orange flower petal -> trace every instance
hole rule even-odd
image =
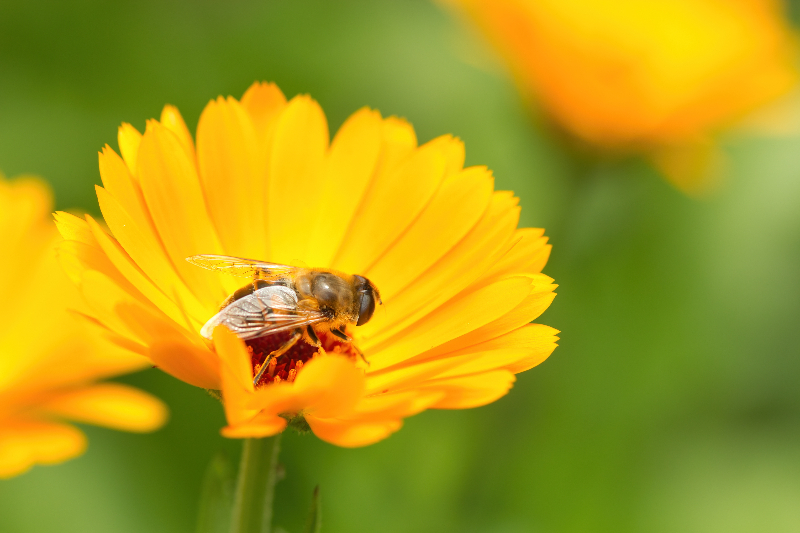
[[[531,290],[531,279],[524,276],[517,276],[498,280],[485,286],[465,293],[449,301],[422,320],[412,325],[394,338],[379,345],[365,347],[369,351],[370,371],[376,371],[404,360],[414,355],[462,336],[501,317],[522,303]]]
[[[262,168],[258,158],[259,153],[256,132],[251,119],[240,103],[230,97],[226,100],[221,97],[206,106],[199,120],[197,136],[199,170],[211,217],[226,253],[231,255],[263,259],[268,258],[266,220],[264,211],[266,194]]]
[[[108,328],[136,342],[141,342],[145,341],[119,316],[117,307],[123,303],[129,303],[133,305],[141,305],[134,296],[120,288],[113,280],[104,274],[94,270],[83,270],[79,287],[85,301],[95,317]]]
[[[171,339],[189,343],[201,348],[205,348],[205,341],[198,335],[191,331],[188,331],[183,327],[170,319],[159,310],[150,306],[146,306],[129,299],[119,298],[114,301],[114,311],[128,326],[133,333],[147,344],[166,339]]]
[[[294,385],[295,392],[305,406],[302,411],[320,417],[327,417],[350,410],[362,396],[364,388],[364,374],[348,358],[332,355],[316,357],[307,363],[298,375]]]
[[[120,287],[132,294],[140,293],[176,322],[183,322],[184,318],[182,313],[178,306],[158,288],[152,282],[131,259],[117,241],[107,235],[93,219],[87,215],[87,221],[97,242],[107,258],[114,264],[114,272],[122,275],[124,283],[119,283]],[[192,330],[192,324],[183,324]],[[95,268],[105,274],[106,272]],[[199,322],[198,327],[203,325]]]
[[[528,324],[504,334],[447,354],[436,356],[434,360],[439,360],[477,355],[482,359],[486,358],[486,354],[501,350],[508,350],[521,353],[522,357],[512,362],[503,362],[499,359],[494,360],[493,368],[503,367],[516,373],[526,370],[543,362],[556,348],[558,330],[542,324]],[[467,357],[468,362],[472,363],[473,357]],[[406,362],[413,367],[414,361]],[[421,355],[420,360],[424,360],[425,354]],[[459,368],[460,374],[464,372]]]
[[[117,427],[143,429],[154,422],[161,404],[151,397],[126,388],[128,399],[139,398],[139,409],[117,409],[126,402],[104,395],[89,402],[83,401],[97,379],[139,369],[150,363],[141,354],[143,346],[105,328],[94,316],[126,300],[142,306],[148,302],[111,261],[98,244],[96,237],[110,238],[95,224],[96,236],[86,222],[62,212],[55,215],[57,227],[68,240],[61,241],[57,255],[51,249],[58,234],[47,216],[50,200],[43,182],[29,179],[8,183],[0,176],[0,243],[6,262],[0,272],[0,300],[14,303],[0,312],[0,438],[0,477],[18,474],[36,463],[60,462],[82,452],[86,444],[82,433],[70,426],[38,420],[33,417],[57,415],[50,407],[72,413],[84,420],[106,422]],[[97,300],[107,300],[94,309],[81,298],[80,291],[69,278]],[[115,410],[119,418],[115,420],[91,410],[92,404],[107,414]],[[59,268],[55,256],[65,265],[68,275]],[[118,325],[124,322],[111,317],[110,322]],[[100,292],[107,293],[108,298],[101,298]]]
[[[0,427],[0,478],[8,478],[23,473],[35,464],[56,464],[80,455],[85,451],[87,443],[84,434],[73,426],[63,424],[29,421],[6,421]]]
[[[200,301],[209,306],[217,306],[230,291],[223,288],[223,281],[218,274],[206,271],[188,263],[185,259],[190,256],[200,254],[221,254],[222,249],[208,215],[195,166],[181,146],[179,139],[168,129],[156,122],[150,121],[139,148],[137,163],[137,172],[146,201],[159,235],[174,267]]]
[[[458,357],[499,349],[519,349],[516,353],[520,354],[519,360],[493,365],[497,367],[506,366],[514,369],[525,366],[529,368],[538,364],[548,357],[556,347],[558,331],[547,326],[528,323],[546,307],[555,295],[551,292],[541,291],[534,285],[531,293],[516,307],[501,317],[462,336],[406,359],[393,366],[374,370],[370,369],[369,390],[373,392],[389,388],[400,387],[399,383],[406,383],[423,377],[430,378],[458,364]]]
[[[504,334],[522,326],[536,319],[552,302],[556,294],[552,292],[556,286],[551,284],[552,279],[542,274],[534,274],[529,277],[532,283],[529,290],[529,294],[514,308],[500,317],[473,330],[460,337],[440,345],[429,352],[426,357],[458,350]]]
[[[380,288],[381,294],[387,301],[410,282],[418,277],[451,249],[473,228],[488,207],[493,191],[493,180],[490,172],[482,167],[473,167],[453,174],[446,179],[425,209],[407,230],[378,261],[374,266],[364,273]]]
[[[174,134],[179,140],[191,161],[195,161],[195,151],[192,137],[181,115],[177,108],[171,105],[166,105],[163,109],[160,118],[160,123]]]
[[[278,87],[273,83],[262,83],[256,82],[246,91],[241,100],[241,104],[250,117],[254,126],[258,142],[258,153],[259,171],[265,184],[269,182],[269,175],[272,141],[276,125],[281,114],[286,108],[286,98]]]
[[[327,419],[310,416],[305,419],[316,436],[329,443],[344,447],[361,447],[377,442],[385,438],[402,427],[402,420],[390,420],[379,422],[355,423],[348,421],[342,421],[334,419]]]
[[[345,272],[362,273],[379,258],[416,218],[428,203],[444,179],[447,162],[447,154],[439,144],[428,143],[416,150],[397,168],[378,177],[367,192],[351,227],[334,262],[334,267]],[[392,206],[391,216],[387,217],[386,206]]]
[[[53,195],[47,184],[38,178],[29,176],[22,176],[10,181],[0,179],[0,205],[4,209],[0,212],[1,220],[7,224],[9,233],[15,230],[24,229],[34,231],[43,227],[42,216],[50,210],[53,203]],[[8,216],[19,217],[17,224],[12,226],[7,221],[12,220]],[[5,242],[15,242],[10,239]]]
[[[411,155],[417,147],[417,138],[413,126],[404,119],[392,116],[384,119],[382,123],[381,136],[381,151],[376,172],[376,181],[384,181],[388,175],[394,172],[401,162]]]
[[[477,407],[493,402],[506,394],[513,385],[516,378],[512,373],[506,370],[498,370],[496,371],[454,378],[435,380],[414,387],[423,391],[434,391],[444,393],[444,398],[431,407],[439,409],[461,409]]]
[[[265,413],[260,413],[248,421],[233,425],[225,426],[220,432],[224,437],[231,438],[262,438],[272,436],[277,434],[284,430],[287,424],[286,420],[278,416]]]
[[[443,398],[444,394],[439,392],[420,393],[419,391],[414,390],[397,393],[382,394],[375,396],[368,396],[362,399],[356,407],[353,419],[360,421],[403,418],[416,414],[435,404]]]
[[[552,246],[547,244],[548,238],[543,236],[545,230],[536,228],[520,228],[514,233],[512,248],[483,276],[489,278],[509,274],[524,272],[538,273],[543,269],[548,259]]]
[[[408,359],[390,367],[368,373],[368,394],[401,389],[417,381],[427,380],[435,377],[454,376],[503,368],[511,368],[529,364],[534,366],[545,360],[555,348],[557,330],[537,324],[530,324],[501,336],[454,351],[445,352],[437,348]]]
[[[178,275],[162,247],[158,236],[147,227],[139,226],[114,198],[98,186],[96,190],[103,217],[116,239],[126,252],[147,277],[166,295],[173,296],[182,303],[191,317],[197,321],[201,321],[212,315],[217,305],[207,306],[198,300]]]
[[[168,415],[166,406],[158,399],[137,389],[117,383],[104,383],[60,395],[54,400],[44,406],[45,411],[80,422],[93,424],[122,430],[138,432],[149,432],[158,429],[166,422]]]
[[[78,372],[73,368],[71,374],[76,375],[86,375],[86,377],[106,377],[140,370],[153,365],[147,357],[147,348],[143,345],[110,330],[96,319],[77,312],[71,312],[76,323],[73,327],[89,330],[88,332],[96,342],[93,350],[84,349],[80,355],[74,354],[72,358],[82,357],[86,362],[82,367],[83,372]]]
[[[300,412],[324,418],[352,410],[362,395],[364,388],[364,378],[363,371],[359,369],[346,357],[334,355],[313,357],[304,367],[292,384],[285,383],[265,386],[257,390],[248,405],[260,408],[275,414]]]
[[[115,151],[106,145],[98,155],[100,172],[104,187],[107,194],[111,195],[124,211],[128,213],[137,226],[148,233],[156,233],[146,206],[141,189],[126,164]]]
[[[148,356],[157,367],[180,380],[195,386],[207,389],[218,390],[222,388],[220,365],[219,360],[215,354],[209,350],[178,339],[174,338],[154,341],[147,352]]]
[[[138,130],[128,123],[123,123],[118,130],[118,144],[123,158],[131,173],[135,175],[137,164],[137,158],[139,146],[142,138],[142,134]]]
[[[464,144],[460,139],[448,134],[437,137],[426,144],[431,146],[441,151],[445,158],[446,163],[445,168],[445,175],[448,176],[462,170],[465,159],[465,149]]]
[[[96,246],[97,244],[85,220],[68,213],[61,211],[54,212],[54,217],[57,228],[64,240],[70,241],[75,241],[90,245]]]
[[[326,118],[318,103],[307,96],[297,96],[290,101],[278,119],[275,128],[270,157],[268,200],[268,225],[271,256],[270,261],[289,264],[307,261],[307,236],[311,229],[312,221],[316,220],[321,199],[321,170],[328,143],[328,130]]]
[[[457,377],[488,372],[494,370],[505,368],[518,364],[522,361],[528,360],[531,353],[527,350],[516,348],[501,348],[499,349],[482,351],[465,356],[459,356],[453,359],[449,359],[450,366],[442,372],[436,375],[437,379]],[[551,346],[554,350],[555,345]]]
[[[252,369],[250,356],[245,347],[244,343],[224,326],[218,326],[212,333],[215,347],[220,359],[220,368],[222,380],[222,391],[226,416],[230,426],[236,426],[250,420],[258,413],[257,409],[248,408],[248,404],[254,391]]]
[[[453,360],[445,356],[435,358],[415,361],[405,361],[378,371],[372,372],[367,375],[367,394],[379,394],[383,395],[410,387],[416,383],[435,378],[453,366]]]
[[[789,27],[780,2],[765,1],[670,0],[603,2],[587,0],[454,0],[466,9],[509,63],[525,93],[535,96],[544,110],[574,135],[603,149],[614,151],[645,151],[665,145],[679,145],[699,135],[708,134],[791,90],[797,82],[795,35]],[[692,173],[692,165],[678,160],[671,170]],[[696,175],[682,176],[679,184],[692,189],[695,184],[686,181],[700,177]]]
[[[415,383],[435,378],[452,377],[504,368],[516,373],[533,367],[544,361],[556,348],[558,330],[539,324],[529,324],[498,337],[463,348],[459,350],[445,353],[436,349],[411,358],[396,365],[376,372],[371,372],[367,377],[367,389],[369,394],[403,389]]]
[[[286,105],[286,99],[282,92],[274,83],[256,82],[248,88],[241,99],[241,104],[250,116],[252,120],[257,134],[261,140],[261,144],[265,144],[264,142],[271,132],[277,118]]]
[[[351,218],[350,224],[346,233],[346,238],[342,240],[336,253],[330,264],[337,268],[343,268],[339,263],[338,256],[357,253],[359,247],[352,244],[354,231],[360,231],[364,234],[364,216],[369,217],[372,191],[375,183],[385,183],[393,176],[401,162],[408,158],[415,150],[417,146],[417,139],[413,127],[405,120],[395,117],[388,117],[381,122],[381,140],[379,157],[373,177],[359,204]],[[385,186],[378,186],[377,195]],[[353,249],[349,252],[343,251],[343,248]],[[369,238],[368,234],[361,238]]]
[[[552,353],[557,345],[559,331],[546,325],[538,324],[530,324],[487,342],[514,346],[519,345],[527,348],[529,355],[525,358],[505,368],[516,374],[534,367],[546,360]]]
[[[124,279],[99,247],[85,244],[79,241],[63,241],[58,244],[57,255],[60,264],[64,271],[73,283],[79,283],[83,273],[87,270],[98,271],[118,282],[128,290],[133,290],[133,286],[128,281]]]
[[[366,344],[376,344],[383,341],[422,318],[466,288],[486,271],[507,249],[518,221],[518,210],[515,199],[509,194],[495,192],[486,212],[478,223],[459,243],[434,265],[395,296],[384,301],[384,306],[378,309],[372,321],[356,330],[355,335]]]
[[[379,113],[364,107],[349,117],[341,127],[334,138],[325,160],[320,190],[321,197],[325,199],[319,206],[313,227],[307,238],[309,242],[307,260],[310,265],[326,265],[331,263],[351,223],[358,224],[359,220],[353,218],[358,206],[375,173],[381,149],[381,137],[382,121]]]

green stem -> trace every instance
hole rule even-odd
[[[271,533],[272,526],[274,491],[278,478],[278,458],[280,447],[281,434],[272,437],[259,439],[246,439],[244,442],[238,477],[231,521],[230,533]]]

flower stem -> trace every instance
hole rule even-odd
[[[230,533],[271,533],[273,512],[274,489],[278,479],[278,458],[280,447],[281,433],[272,437],[266,438],[245,440],[240,464],[231,520]]]

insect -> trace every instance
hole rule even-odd
[[[292,335],[285,343],[268,355],[254,379],[254,384],[258,383],[272,358],[278,358],[289,350],[301,339],[318,348],[323,348],[317,333],[328,332],[350,345],[366,361],[345,331],[347,324],[362,325],[371,320],[377,304],[382,304],[378,290],[372,282],[360,275],[350,275],[332,270],[319,268],[302,268],[237,257],[217,255],[197,255],[186,258],[188,262],[203,268],[242,277],[249,277],[252,281],[237,290],[224,301],[218,313],[208,320],[201,330],[201,336],[210,339],[217,325],[224,325],[244,341],[290,330]]]

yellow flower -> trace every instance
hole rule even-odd
[[[702,188],[701,178],[707,165],[714,159],[713,133],[757,107],[787,92],[796,81],[795,40],[782,16],[779,2],[768,0],[448,0],[463,7],[509,63],[524,93],[535,97],[550,116],[573,135],[604,150],[647,153],[676,185],[688,190]]]
[[[43,182],[32,178],[19,178],[10,182],[0,176],[0,271],[0,387],[0,478],[10,477],[25,471],[35,464],[50,464],[64,461],[82,453],[87,444],[83,432],[62,420],[94,424],[131,431],[151,431],[162,425],[166,418],[166,409],[160,401],[138,390],[116,383],[95,383],[100,379],[139,369],[150,364],[147,359],[112,345],[86,330],[87,326],[70,315],[67,309],[81,304],[78,294],[57,263],[53,248],[59,237],[50,217],[51,199],[49,190]],[[64,247],[81,247],[80,243],[72,242]]]
[[[429,408],[468,408],[492,402],[509,391],[516,373],[537,365],[554,350],[557,330],[532,322],[554,299],[552,279],[540,273],[551,251],[541,229],[517,229],[519,209],[511,192],[494,191],[492,174],[484,167],[463,168],[464,150],[461,141],[445,135],[420,146],[409,123],[365,108],[350,116],[330,143],[326,119],[319,105],[306,95],[287,101],[276,85],[255,83],[239,101],[231,97],[211,101],[201,115],[195,143],[175,107],[166,106],[159,121],[150,120],[143,136],[127,123],[119,129],[120,156],[107,145],[99,156],[103,187],[96,188],[100,207],[113,237],[95,221],[59,214],[70,276],[77,281],[94,318],[111,331],[119,344],[148,356],[157,367],[192,385],[222,391],[228,423],[222,434],[231,437],[259,437],[282,432],[289,419],[307,423],[318,437],[344,447],[374,443],[399,428],[403,418]],[[368,324],[347,330],[369,362],[368,367],[350,346],[323,334],[324,355],[302,341],[283,356],[256,389],[253,385],[254,366],[281,343],[278,334],[245,343],[224,328],[215,329],[213,344],[198,333],[228,295],[247,282],[218,272],[199,269],[184,259],[196,254],[223,254],[281,263],[323,267],[366,276],[380,289],[384,304]]]

